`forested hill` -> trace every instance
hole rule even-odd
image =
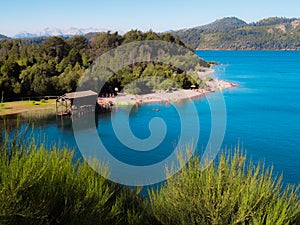
[[[58,37],[59,36],[22,39],[1,39],[0,44],[0,98],[6,100],[13,100],[18,98],[30,96],[61,95],[67,92],[75,91],[79,80],[89,66],[102,54],[121,45],[132,42],[146,40],[159,40],[174,43],[181,46],[186,47],[181,41],[170,33],[158,34],[152,31],[144,32],[136,30],[132,30],[123,35],[119,35],[116,31],[115,33],[106,32],[91,34],[84,36],[74,36],[70,38]],[[169,87],[167,83],[162,83],[162,77],[172,79],[182,87],[189,87],[194,84],[192,78],[177,68],[174,68],[170,65],[162,65],[155,62],[148,62],[146,63],[133,63],[117,73],[108,85],[119,87],[120,91],[134,78],[145,77],[156,73],[156,79],[150,82],[157,88],[164,88]],[[207,63],[195,55],[195,61],[188,61],[192,68],[208,67]],[[155,49],[150,47],[143,51],[150,56]],[[137,93],[139,89],[136,87],[132,87]],[[193,54],[191,49],[185,51],[187,51]],[[173,74],[178,74],[175,76],[170,76]]]
[[[9,38],[4,35],[0,34],[0,39],[2,39]]]
[[[261,50],[266,49],[270,50],[295,49],[300,49],[300,19],[292,18],[293,19],[275,17],[267,18],[254,23],[247,24],[246,22],[234,17],[227,17],[216,21],[207,25],[195,27],[195,28],[184,29],[172,32],[175,36],[179,37],[181,41],[195,49],[229,49],[233,50],[237,49],[240,50],[245,49],[252,50],[250,49]]]

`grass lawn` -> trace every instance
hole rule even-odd
[[[35,110],[53,109],[54,112],[55,110],[55,99],[49,99],[51,100],[47,100],[35,101],[29,100],[10,102],[0,103],[0,116],[6,115],[13,114],[30,111]]]

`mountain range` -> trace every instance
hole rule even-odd
[[[195,27],[178,30],[171,30],[167,31],[178,37],[180,40],[194,49],[217,49],[240,50],[244,49],[251,50],[280,50],[285,49],[296,50],[300,50],[300,19],[292,18],[272,17],[260,20],[259,22],[248,23],[236,17],[224,17],[226,18],[219,19],[209,24]],[[75,35],[92,35],[98,32],[107,32],[109,29],[104,29],[86,28],[82,29],[74,28],[65,29],[53,28],[47,28],[33,33],[27,32],[20,32],[11,38],[42,38],[44,39],[51,36],[62,36],[69,37]],[[0,34],[0,40],[8,37]],[[118,30],[119,34],[123,34],[124,32]]]
[[[173,31],[172,32],[175,36],[179,37],[181,41],[195,49],[221,49],[238,50],[245,49],[249,50],[254,49],[258,50],[269,49],[267,50],[276,49],[278,50],[283,49],[300,49],[300,19],[294,18],[288,19],[290,18],[271,17],[249,24],[239,18],[233,17],[225,17],[207,25]]]
[[[76,35],[83,35],[89,33],[106,32],[110,30],[106,29],[88,28],[76,28],[72,27],[68,29],[61,29],[53,27],[49,28],[50,27],[34,32],[28,32],[24,31],[17,34],[12,37],[15,38],[29,38],[42,37],[59,36],[63,36],[68,37]]]
[[[0,40],[2,39],[9,38],[7,36],[0,34]]]

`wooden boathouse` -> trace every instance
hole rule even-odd
[[[98,94],[93,91],[89,90],[87,91],[81,91],[77,92],[67,93],[61,96],[56,99],[56,114],[61,116],[74,114],[82,114],[87,112],[91,112],[95,111],[95,108],[97,100]]]
[[[99,98],[97,93],[93,91],[89,90],[87,91],[81,91],[77,92],[67,93],[57,98],[56,103],[56,115],[60,116],[73,115],[78,115],[79,116],[85,114],[83,113],[96,112],[106,112],[111,110],[112,102],[106,102],[102,100],[104,99]]]

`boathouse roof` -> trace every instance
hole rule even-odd
[[[60,97],[67,99],[72,99],[83,98],[93,96],[99,95],[95,92],[90,90],[86,91],[82,91],[67,93]]]

